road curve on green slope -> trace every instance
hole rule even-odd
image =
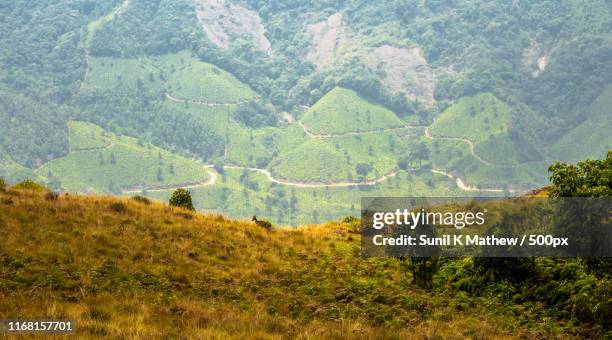
[[[541,162],[545,160],[530,161],[522,162],[514,164],[500,164],[492,163],[482,158],[475,152],[475,148],[474,143],[470,140],[466,138],[460,137],[444,137],[432,136],[429,130],[429,127],[425,127],[424,132],[427,139],[435,140],[436,139],[442,140],[459,141],[468,144],[471,155],[484,164],[490,166],[494,167],[511,168],[517,167],[525,164]]]
[[[363,182],[349,181],[340,181],[327,183],[321,182],[301,182],[275,178],[269,170],[260,168],[237,166],[239,165],[228,164],[223,167],[227,169],[245,169],[263,174],[272,182],[281,185],[303,188],[347,187],[362,186],[370,186],[378,184],[397,175],[397,171],[393,171],[386,175],[376,179]],[[159,192],[175,190],[181,188],[185,189],[200,188],[215,185],[218,177],[215,171],[208,170],[210,177],[205,181],[197,183],[186,183],[175,185],[160,187],[141,187],[134,189],[123,190],[122,194],[132,194],[139,193],[143,190],[151,192]],[[441,170],[435,169],[428,169],[432,173],[445,176],[454,180],[457,186],[460,190],[474,192],[485,192],[502,193],[506,191],[511,192],[519,192],[519,190],[507,190],[495,188],[481,188],[477,186],[466,184],[461,178]],[[210,169],[214,167],[213,165],[204,165],[204,169]],[[413,171],[419,170],[417,169],[410,169]]]
[[[239,100],[234,102],[223,102],[205,101],[189,99],[183,99],[172,96],[170,93],[166,92],[165,95],[167,99],[173,102],[178,103],[186,103],[191,104],[206,105],[211,107],[220,106],[236,106],[244,104],[250,101],[259,99],[259,97],[254,97],[246,99]]]
[[[354,186],[367,185],[369,186],[378,184],[386,180],[386,179],[394,177],[397,173],[395,170],[383,176],[373,180],[361,181],[336,181],[327,183],[310,181],[306,182],[298,181],[294,181],[283,179],[275,178],[269,170],[260,168],[246,167],[248,170],[258,172],[264,174],[271,182],[282,185],[306,188],[338,187],[350,187]],[[245,167],[234,165],[226,165],[223,167],[230,169],[244,169]]]
[[[320,139],[325,138],[331,138],[338,137],[363,135],[377,133],[381,133],[391,131],[410,129],[418,128],[419,127],[407,125],[397,127],[374,129],[362,131],[353,131],[340,133],[330,134],[318,134],[311,132],[308,128],[302,121],[298,121],[299,126],[301,127],[305,134],[312,138],[316,138]]]
[[[184,189],[192,189],[205,187],[210,186],[215,184],[217,180],[217,175],[215,171],[207,170],[209,176],[207,180],[201,182],[191,183],[185,183],[177,185],[159,186],[158,187],[152,186],[134,186],[133,188],[129,189],[122,190],[122,194],[134,194],[141,193],[143,190],[149,192],[160,192],[174,190],[181,188]]]

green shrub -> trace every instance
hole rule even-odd
[[[184,189],[178,189],[173,192],[171,197],[169,201],[169,204],[173,206],[182,207],[191,210],[195,210],[193,206],[192,200],[190,192]]]
[[[13,186],[13,189],[29,190],[34,191],[44,191],[48,190],[47,188],[29,179],[27,179]]]
[[[7,185],[5,180],[4,179],[0,177],[0,192],[5,190],[6,186]]]

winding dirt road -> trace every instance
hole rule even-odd
[[[247,167],[248,170],[258,172],[263,174],[272,182],[278,184],[289,186],[304,188],[340,187],[348,187],[364,185],[371,186],[382,182],[389,178],[396,176],[397,172],[393,171],[386,175],[374,180],[362,181],[339,181],[326,183],[324,182],[304,182],[281,179],[273,177],[272,173],[266,169]],[[225,168],[232,169],[244,169],[244,167],[233,165],[226,165]]]
[[[160,187],[143,186],[139,187],[135,186],[133,188],[122,190],[122,194],[136,194],[141,192],[144,190],[148,192],[157,192],[170,191],[175,190],[179,188],[185,189],[189,189],[200,188],[213,185],[216,183],[218,175],[215,171],[207,170],[209,176],[207,180],[200,182],[191,184],[187,183],[180,185],[175,185]]]
[[[364,186],[372,186],[384,182],[384,181],[397,175],[397,171],[393,171],[386,175],[373,180],[364,181],[340,181],[327,183],[321,182],[301,182],[275,178],[269,170],[265,169],[250,167],[246,167],[235,165],[224,165],[224,169],[245,169],[263,174],[272,182],[281,185],[303,188],[347,187]],[[175,190],[181,188],[185,189],[200,188],[215,185],[218,178],[216,171],[208,170],[209,177],[206,181],[197,183],[187,183],[169,186],[159,187],[140,187],[122,190],[122,194],[135,194],[140,193],[143,189],[149,192],[159,192]],[[464,191],[502,193],[506,191],[511,192],[519,192],[519,190],[507,190],[492,188],[482,188],[472,185],[465,184],[462,179],[444,171],[435,169],[428,170],[433,173],[445,176],[454,180],[458,188]],[[214,167],[213,165],[203,165],[205,169],[210,169]],[[412,169],[413,172],[418,169]]]
[[[542,162],[546,160],[527,161],[514,164],[500,164],[492,163],[482,158],[475,152],[475,148],[474,143],[470,140],[465,138],[459,137],[446,137],[432,136],[429,130],[429,127],[425,127],[424,133],[426,138],[433,140],[438,139],[442,140],[459,141],[468,144],[471,155],[484,164],[495,167],[510,168],[518,167],[525,164]]]
[[[437,139],[460,141],[468,144],[471,154],[478,160],[484,164],[495,167],[516,167],[523,163],[512,165],[502,165],[489,162],[483,159],[474,152],[474,143],[468,139],[457,137],[436,137],[432,136],[427,126],[416,126],[406,125],[401,127],[382,129],[378,129],[356,132],[349,132],[337,134],[316,134],[311,132],[303,122],[298,120],[298,124],[307,135],[312,138],[331,138],[335,137],[360,135],[405,129],[411,129],[424,127],[424,133],[425,137],[432,140]],[[435,169],[429,169],[433,173],[443,175],[454,180],[459,189],[466,191],[491,192],[500,193],[507,191],[512,192],[519,192],[516,190],[507,190],[496,188],[481,188],[477,186],[467,184],[459,177],[441,170]],[[388,175],[374,182],[373,184],[379,183],[387,178],[394,176],[395,171],[392,176]],[[267,176],[272,179],[271,174]]]
[[[414,126],[406,125],[398,127],[386,128],[375,129],[363,131],[359,131],[347,132],[332,134],[316,134],[310,131],[306,125],[302,121],[298,121],[299,126],[301,127],[305,134],[312,138],[320,138],[318,139],[326,138],[330,138],[348,136],[354,136],[371,134],[376,133],[381,133],[391,131],[410,129],[418,128],[418,126]]]
[[[429,169],[433,173],[443,175],[454,180],[455,180],[457,186],[462,190],[466,191],[489,192],[502,193],[506,191],[511,192],[519,192],[519,190],[515,190],[511,189],[506,190],[493,188],[480,188],[476,186],[472,185],[465,184],[461,178],[453,175],[444,171],[436,169]]]
[[[474,144],[471,140],[459,137],[433,137],[429,131],[429,127],[425,127],[424,132],[426,138],[432,140],[437,139],[455,141],[460,141],[468,144],[470,152],[473,156],[481,162],[487,165],[497,167],[511,167],[516,165],[503,165],[492,163],[483,159],[475,153],[474,148]]]
[[[349,181],[342,181],[326,183],[320,182],[303,182],[274,178],[271,172],[266,169],[247,167],[248,170],[264,174],[271,182],[283,185],[304,188],[339,187],[350,187],[364,185],[370,186],[378,184],[397,175],[396,170],[376,179],[363,182]],[[112,20],[114,16],[121,15],[129,5],[129,0],[124,0],[120,5],[113,9],[111,13],[91,23],[88,28],[93,30],[86,32],[85,46],[86,71],[81,87],[90,73],[90,45],[96,26]],[[122,190],[122,194],[133,194],[141,192],[143,189],[150,192],[156,192],[174,190],[181,188],[187,189],[207,187],[216,184],[218,176],[216,172],[208,169],[214,165],[204,165],[209,174],[208,180],[198,183],[185,183],[181,185],[162,187],[144,187]],[[418,128],[418,126],[407,125],[399,127],[333,134],[316,134],[309,131],[305,124],[298,120],[298,123],[306,135],[312,138],[329,138],[347,136],[354,136],[398,130]],[[498,167],[514,167],[519,165],[502,165],[489,162],[483,159],[474,152],[474,143],[468,139],[455,137],[432,137],[429,131],[429,127],[425,127],[425,137],[429,139],[442,139],[460,141],[468,144],[471,154],[477,159],[486,165]],[[213,106],[234,106],[243,104],[254,98],[228,103],[211,102],[176,98],[166,91],[165,96],[171,101],[178,103],[186,103]],[[468,191],[497,192],[503,192],[503,189],[487,189],[465,184],[462,179],[441,170],[429,169],[433,173],[443,175],[455,180],[457,185],[461,190]],[[230,169],[243,169],[244,167],[228,164],[223,167]],[[93,151],[94,149],[82,149],[80,150],[70,150],[69,153]],[[96,149],[107,149],[114,146],[114,141],[105,147]]]
[[[260,97],[255,97],[241,100],[233,102],[226,102],[224,103],[220,102],[204,101],[187,99],[183,99],[172,96],[170,93],[166,92],[165,95],[169,100],[178,103],[185,103],[192,104],[205,105],[210,107],[221,106],[236,106],[241,105],[250,101],[258,99]]]

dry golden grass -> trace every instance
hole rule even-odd
[[[361,258],[358,229],[355,224],[337,223],[288,229],[265,230],[250,221],[236,221],[213,215],[205,215],[156,203],[144,204],[135,200],[93,196],[89,197],[63,195],[56,199],[40,191],[21,189],[0,193],[0,319],[24,318],[74,319],[80,338],[98,337],[147,339],[156,338],[195,338],[216,339],[239,338],[272,339],[290,338],[325,339],[361,338],[366,339],[397,338],[498,338],[560,335],[555,331],[544,333],[537,326],[537,317],[524,313],[518,323],[516,311],[501,307],[501,303],[476,297],[470,298],[425,291],[411,285],[408,273],[397,259]],[[457,307],[456,299],[467,299],[468,309]]]

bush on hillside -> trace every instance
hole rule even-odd
[[[0,191],[4,191],[6,187],[6,181],[2,178],[0,176]]]
[[[27,179],[13,186],[13,189],[22,190],[40,191],[44,191],[48,190],[47,188],[29,179]]]
[[[49,201],[54,201],[58,199],[59,197],[59,193],[54,191],[50,191],[45,195],[45,199]]]
[[[190,192],[184,189],[179,188],[173,192],[171,197],[169,201],[169,204],[173,206],[181,207],[185,208],[189,210],[195,210],[193,205],[192,198]]]
[[[151,200],[146,197],[138,195],[134,196],[131,199],[135,201],[146,205],[150,205],[151,204]]]
[[[124,203],[120,202],[114,202],[109,205],[109,208],[113,211],[119,213],[124,213],[127,209],[126,205]]]

